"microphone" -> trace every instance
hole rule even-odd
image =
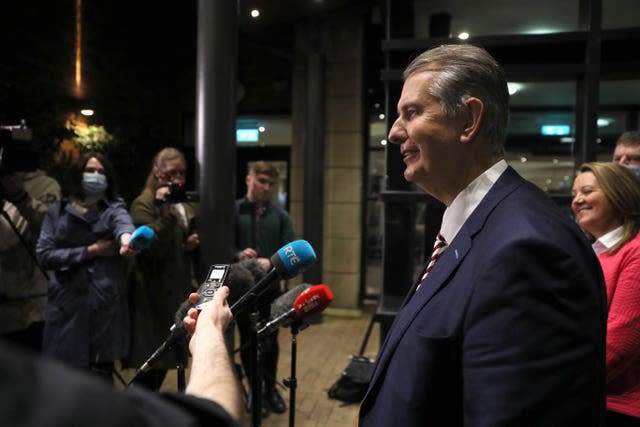
[[[155,237],[155,233],[153,229],[146,225],[142,225],[134,230],[134,231],[131,235],[129,245],[133,250],[138,251],[149,248]]]
[[[278,279],[288,279],[294,277],[312,266],[316,260],[316,255],[310,244],[305,240],[297,240],[286,244],[277,251],[271,258],[272,269],[263,277],[246,293],[237,301],[230,308],[234,315],[245,308],[247,302],[260,296],[268,288],[270,284]]]
[[[304,240],[297,240],[282,246],[270,259],[274,267],[234,303],[230,309],[234,315],[243,308],[246,301],[258,296],[274,281],[279,278],[291,278],[310,267],[316,260],[315,252],[309,243]],[[176,345],[179,341],[187,336],[188,332],[182,324],[182,319],[177,319],[171,327],[169,336],[144,363],[138,370],[129,384],[133,382],[139,374],[148,370],[159,358]],[[230,268],[229,266],[213,265],[208,275],[208,278],[197,291],[201,295],[200,304],[210,300],[217,289],[224,284],[226,273],[221,277],[211,277],[220,275],[216,270],[220,267]],[[178,311],[181,314],[183,309],[185,314],[192,305],[183,303]],[[232,265],[237,269],[243,268],[240,263]],[[245,268],[248,274],[243,276],[248,277],[254,275]],[[218,279],[219,283],[211,283],[214,279]]]
[[[321,284],[312,286],[300,293],[296,298],[291,308],[286,312],[274,318],[258,331],[259,335],[266,333],[270,333],[282,326],[289,326],[295,321],[314,315],[321,312],[332,302],[334,295],[330,288],[325,284]]]
[[[311,285],[307,283],[302,283],[284,293],[278,297],[271,303],[270,308],[270,317],[275,318],[281,315],[290,310],[295,300],[302,292],[311,287]]]
[[[207,278],[201,285],[197,291],[200,296],[199,304],[202,304],[212,299],[217,289],[224,285],[229,276],[229,287],[241,285],[244,285],[243,281],[248,279],[252,281],[252,276],[247,270],[238,265],[232,265],[214,264],[210,268]],[[143,364],[136,372],[130,384],[136,379],[139,374],[146,371],[162,356],[188,335],[188,331],[183,327],[183,318],[193,305],[188,299],[180,305],[175,315],[174,324],[170,327],[168,336],[165,340]]]

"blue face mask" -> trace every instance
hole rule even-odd
[[[107,189],[108,185],[107,181],[106,176],[96,173],[83,173],[82,187],[84,192],[88,195],[98,195],[102,193]]]
[[[633,173],[639,178],[640,178],[640,166],[630,165],[620,164],[623,166],[628,169]]]

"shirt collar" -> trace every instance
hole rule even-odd
[[[623,226],[619,226],[619,227],[605,234],[595,241],[592,245],[593,249],[597,255],[607,251],[618,243],[622,239],[623,235]]]
[[[451,204],[444,212],[441,229],[441,233],[448,243],[452,242],[455,237],[467,219],[473,212],[495,183],[508,167],[507,163],[503,158],[484,172],[474,180],[463,190],[459,193]]]

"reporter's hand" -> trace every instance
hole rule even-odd
[[[256,258],[257,256],[257,252],[255,249],[251,248],[246,248],[239,252],[239,259],[242,261],[249,259]]]
[[[257,261],[264,270],[264,271],[268,272],[271,269],[272,265],[270,259],[266,258],[257,258]]]
[[[189,235],[183,244],[183,249],[188,252],[191,252],[195,250],[200,244],[199,237],[197,233],[194,233]]]
[[[183,326],[186,328],[190,335],[194,334],[198,316],[200,312],[194,308],[190,308],[187,313],[187,314],[183,319]],[[196,305],[200,300],[200,296],[198,293],[194,292],[188,295],[188,299],[192,304]]]
[[[201,312],[194,308],[191,308],[183,320],[183,325],[192,335],[189,345],[191,352],[194,353],[199,340],[209,340],[209,337],[215,334],[223,334],[230,322],[233,316],[227,301],[230,289],[226,286],[222,286],[216,292],[211,300],[201,306]],[[196,292],[189,295],[189,300],[196,305],[199,300],[199,296]]]
[[[130,245],[131,234],[129,233],[123,233],[121,236],[120,241],[120,245],[119,254],[122,256],[132,256],[138,253],[135,251]]]
[[[168,186],[164,185],[156,189],[155,195],[155,199],[164,203],[160,203],[160,210],[163,216],[167,216],[171,214],[170,204],[164,202],[167,196],[170,191]]]
[[[188,314],[183,320],[184,326],[193,334],[188,344],[192,355],[192,360],[190,376],[185,393],[217,402],[233,417],[238,420],[242,419],[244,412],[243,402],[240,391],[240,385],[231,361],[224,337],[224,331],[231,320],[232,314],[227,302],[229,291],[228,286],[222,286],[216,292],[211,300],[201,306],[202,310],[199,314],[195,308],[190,309]],[[188,299],[193,303],[198,303],[199,299],[198,294],[191,294]]]
[[[87,247],[87,253],[89,258],[93,258],[103,256],[103,257],[116,255],[117,251],[116,243],[114,239],[100,239],[95,242]]]

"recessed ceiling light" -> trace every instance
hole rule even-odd
[[[85,116],[90,116],[94,115],[94,110],[90,109],[84,109],[80,110],[81,114]]]
[[[257,9],[252,9],[250,13],[252,18],[258,18],[260,15],[260,11]]]
[[[458,36],[459,39],[463,40],[467,40],[469,37],[470,36],[469,33],[465,32],[461,32]]]
[[[387,145],[387,141],[388,140],[384,139],[380,141],[380,144],[384,146]]]
[[[260,126],[258,129],[259,132],[264,132],[266,130],[264,126]]]

